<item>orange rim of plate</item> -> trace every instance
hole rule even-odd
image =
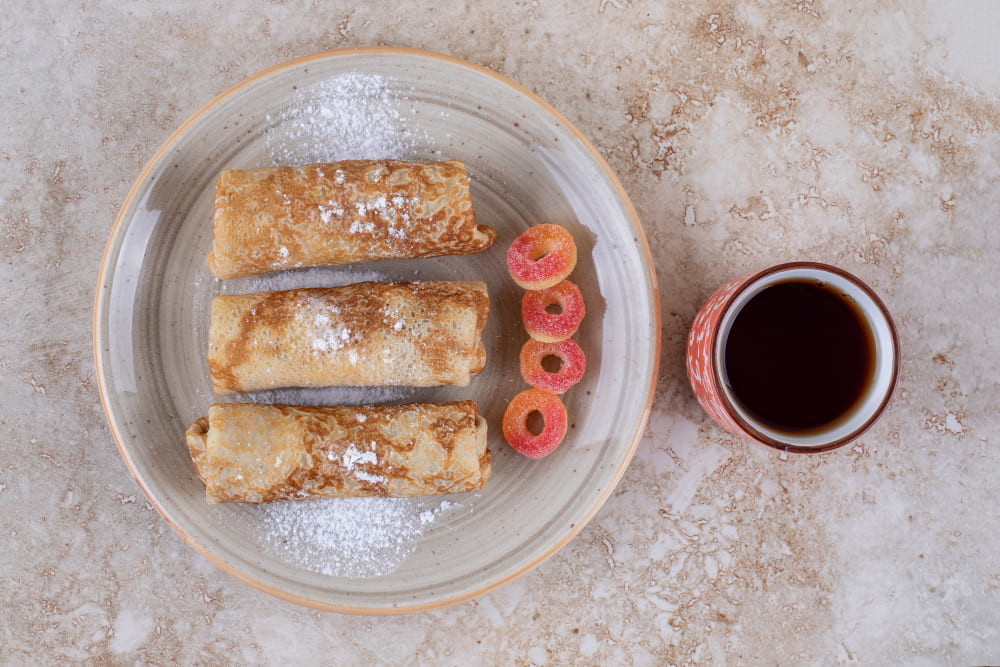
[[[608,163],[587,138],[562,114],[544,100],[514,81],[487,68],[458,58],[420,49],[396,47],[358,47],[324,51],[289,60],[256,73],[219,94],[190,117],[169,136],[147,162],[130,189],[119,210],[102,257],[95,297],[93,324],[94,335],[93,346],[98,384],[103,408],[120,453],[146,498],[166,522],[194,549],[224,572],[258,589],[281,599],[315,609],[361,615],[391,615],[430,610],[469,600],[505,585],[532,570],[553,555],[581,531],[608,499],[620,481],[633,456],[647,424],[655,391],[660,361],[661,323],[659,292],[652,255],[639,218],[623,186]],[[366,54],[388,54],[432,59],[463,67],[491,78],[523,95],[538,105],[576,138],[605,173],[622,203],[634,229],[636,240],[643,255],[650,284],[654,327],[653,370],[643,411],[629,447],[610,482],[589,510],[559,539],[540,555],[514,572],[473,590],[439,600],[409,605],[376,608],[333,604],[289,593],[254,579],[216,556],[191,537],[171,517],[146,487],[127,452],[110,410],[104,370],[99,349],[99,320],[108,268],[109,253],[123,223],[124,215],[144,183],[175,141],[196,122],[229,96],[265,77],[302,64],[334,57],[362,55]]]

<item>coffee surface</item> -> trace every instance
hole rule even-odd
[[[734,318],[723,352],[724,373],[737,400],[747,412],[770,427],[785,431],[808,431],[829,424],[849,411],[862,395],[874,376],[874,341],[862,315],[852,301],[838,291],[814,281],[791,281],[771,285],[750,299]]]

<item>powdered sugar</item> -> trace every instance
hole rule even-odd
[[[452,507],[454,504],[446,500],[443,500],[436,509],[430,509],[421,512],[419,516],[421,524],[426,524],[434,521],[439,513]]]
[[[377,454],[374,450],[376,443],[372,442],[370,445],[371,449],[364,451],[360,451],[353,445],[349,446],[345,451],[341,458],[341,463],[348,473],[357,479],[371,483],[376,483],[385,482],[386,478],[382,475],[370,473],[359,466],[365,464],[372,465],[378,462]]]
[[[355,334],[338,319],[339,309],[335,306],[324,304],[310,298],[306,300],[306,308],[298,314],[298,319],[303,320],[306,328],[312,334],[312,347],[315,352],[322,353],[340,350],[355,341]],[[351,350],[354,354],[354,361],[356,361],[357,350]]]
[[[285,559],[299,566],[325,575],[347,577],[371,577],[390,573],[414,551],[424,525],[414,509],[412,498],[350,498],[282,502],[262,506],[264,543]]]
[[[400,111],[405,101],[394,97],[386,80],[381,76],[356,73],[346,73],[316,83],[296,91],[287,108],[277,118],[267,117],[270,128],[265,137],[267,155],[275,165],[297,165],[351,159],[404,158],[413,151],[415,142]],[[341,173],[334,176],[335,181],[344,177]]]
[[[360,219],[354,221],[349,229],[350,233],[355,234],[365,232],[370,233],[374,231],[375,227],[373,222]],[[364,215],[364,211],[362,210],[363,204],[358,204],[359,210],[359,215]]]
[[[320,205],[319,209],[321,221],[325,224],[329,224],[334,217],[340,218],[344,216],[345,211],[342,207],[329,204],[331,205]]]
[[[371,483],[376,483],[385,482],[385,477],[381,475],[372,474],[362,470],[358,470],[353,473],[357,479]]]
[[[458,502],[429,498],[377,498],[373,497],[287,501],[260,506],[263,533],[261,538],[265,545],[291,563],[325,575],[347,577],[369,577],[387,574],[395,570],[415,549],[422,532],[447,512],[462,507]],[[355,451],[354,466],[375,452]]]
[[[408,198],[398,195],[387,197],[383,194],[379,194],[368,201],[359,201],[355,203],[355,210],[359,218],[353,221],[348,231],[353,234],[365,233],[370,234],[376,233],[386,226],[388,235],[396,240],[405,240],[413,227],[413,218],[411,214],[416,210],[420,202],[417,197]],[[366,215],[374,212],[386,225],[379,225]],[[321,206],[320,216],[322,220],[326,208]],[[344,214],[342,209],[334,209],[340,215]]]

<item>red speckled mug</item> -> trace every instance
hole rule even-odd
[[[900,359],[898,333],[886,307],[876,294],[858,278],[838,268],[813,262],[794,262],[770,267],[729,281],[708,298],[696,316],[688,338],[686,356],[687,373],[696,397],[709,416],[729,432],[781,450],[797,452],[827,451],[854,440],[873,424],[885,409],[895,387]],[[770,288],[793,283],[830,292],[855,314],[855,324],[865,339],[866,374],[853,398],[835,417],[808,427],[787,427],[765,417],[752,403],[744,385],[737,391],[734,387],[739,359],[726,354],[736,319],[755,298]],[[793,391],[798,401],[824,400],[823,384],[828,379],[806,375],[804,388]],[[769,327],[762,340],[795,324],[801,313],[792,309],[764,323]],[[732,354],[756,354],[759,350],[752,345],[737,348],[734,342]],[[755,358],[757,372],[767,375],[769,367]],[[779,346],[778,354],[785,354]]]

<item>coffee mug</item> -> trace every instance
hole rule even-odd
[[[832,450],[856,439],[878,419],[888,405],[896,383],[900,358],[898,334],[888,310],[875,292],[858,278],[840,268],[813,262],[792,262],[763,269],[727,282],[708,298],[696,316],[687,341],[686,363],[689,380],[700,405],[716,422],[731,433],[788,452],[816,452]]]

